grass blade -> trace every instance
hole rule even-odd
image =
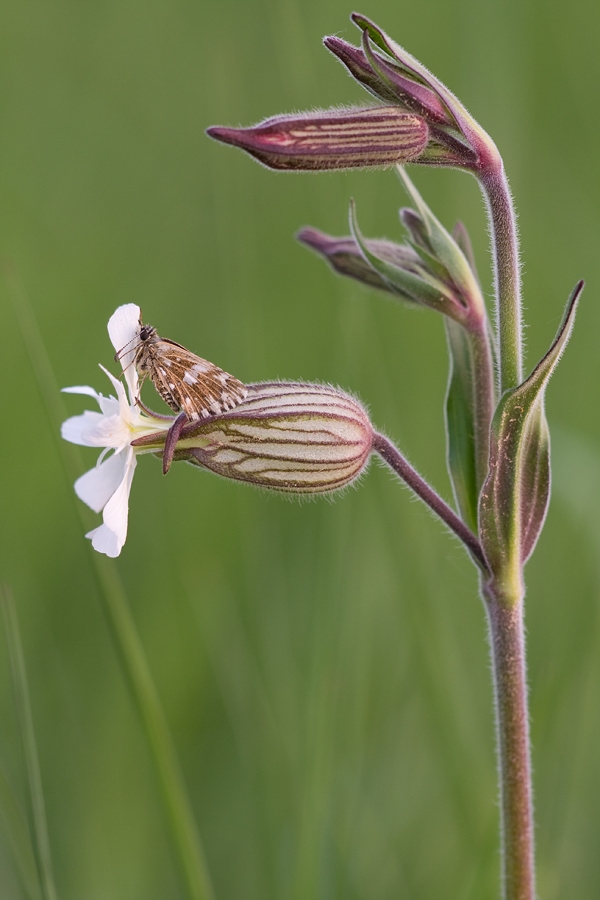
[[[14,601],[11,592],[4,584],[0,593],[0,600],[4,617],[16,705],[25,759],[29,786],[35,855],[39,871],[43,900],[58,900],[54,883],[50,847],[41,776],[34,729],[27,678],[18,622]]]

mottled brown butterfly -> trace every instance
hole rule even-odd
[[[131,356],[130,364],[134,365],[140,377],[140,390],[146,378],[150,378],[155,388],[172,410],[180,413],[168,432],[163,455],[163,470],[166,474],[170,466],[176,444],[182,429],[187,422],[220,414],[236,407],[247,396],[247,389],[242,382],[210,362],[194,354],[176,342],[160,337],[153,326],[143,324],[140,318],[139,334],[116,354],[118,361]]]

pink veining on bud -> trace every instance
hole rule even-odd
[[[293,494],[315,494],[332,492],[349,485],[365,470],[372,450],[373,430],[366,411],[356,399],[331,386],[294,382],[274,382],[248,385],[248,396],[233,411],[184,427],[173,459],[187,461],[224,477]],[[163,434],[141,439],[139,446],[148,449],[165,441]]]
[[[323,112],[305,113],[292,116],[275,116],[251,128],[237,129],[210,127],[206,132],[213,138],[243,149],[267,166],[274,169],[313,171],[388,166],[416,159],[426,147],[429,135],[427,123],[420,117],[395,107],[381,107],[373,108],[334,109]]]

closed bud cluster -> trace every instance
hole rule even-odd
[[[428,128],[423,119],[394,107],[337,109],[289,116],[276,116],[250,128],[238,129],[211,127],[206,132],[217,140],[239,147],[272,169],[311,171],[389,166],[414,159],[424,150],[428,141]]]
[[[186,461],[224,477],[293,494],[315,494],[331,492],[349,485],[365,470],[372,450],[373,430],[366,411],[354,398],[333,387],[299,382],[274,382],[248,386],[248,396],[235,409],[209,420],[193,423],[183,429],[173,459]],[[161,449],[165,435],[151,435],[134,442],[137,449]]]
[[[299,240],[322,255],[337,272],[416,304],[432,308],[465,325],[471,316],[481,317],[484,313],[484,304],[476,276],[460,246],[435,217],[403,170],[399,169],[401,178],[417,209],[401,209],[401,219],[409,234],[409,243],[398,244],[385,240],[371,240],[363,237],[357,223],[354,204],[351,208],[350,223],[353,235],[345,237],[332,237],[312,228],[305,228],[298,235]]]

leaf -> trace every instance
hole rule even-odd
[[[450,360],[450,370],[445,407],[447,442],[447,463],[456,502],[462,518],[473,532],[477,534],[477,512],[478,496],[474,416],[473,371],[468,333],[457,323],[447,318],[445,322]]]
[[[413,302],[427,306],[447,315],[453,315],[455,304],[452,299],[446,295],[446,286],[430,277],[426,280],[413,273],[392,264],[376,255],[369,246],[358,226],[354,201],[350,203],[350,226],[352,235],[365,259],[372,267],[393,289]]]
[[[398,165],[396,170],[405,189],[415,206],[417,210],[425,231],[425,238],[430,247],[430,251],[448,272],[463,297],[468,298],[473,305],[483,306],[483,300],[476,277],[466,257],[457,243],[436,217],[426,203],[402,166]]]
[[[570,336],[583,283],[579,281],[569,300],[563,321],[549,350],[526,381],[503,395],[496,411],[492,425],[489,473],[481,493],[479,508],[480,538],[491,569],[496,577],[509,590],[521,590],[521,568],[532,553],[544,523],[550,495],[550,454],[549,435],[544,408],[545,390]]]

